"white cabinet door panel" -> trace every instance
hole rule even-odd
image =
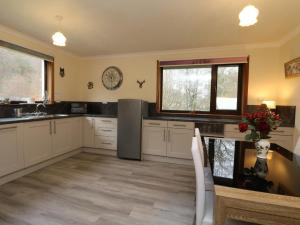
[[[71,137],[72,137],[71,132],[71,126],[72,124],[70,119],[57,119],[59,120],[54,120],[52,121],[53,127],[52,142],[53,140],[53,152],[54,156],[65,153],[71,150],[72,146]]]
[[[23,141],[22,124],[13,124],[11,125],[6,125],[0,126],[0,177],[4,175],[8,174],[23,168],[24,166],[24,158],[22,146],[23,146]]]
[[[150,127],[144,126],[143,131],[143,141],[142,148],[143,154],[148,154],[152,155],[165,156],[167,155],[166,148],[167,144],[166,133],[167,129],[166,128],[156,127]]]
[[[73,118],[71,121],[72,125],[71,126],[71,134],[72,150],[77,149],[81,147],[82,147],[83,143],[82,127],[82,118]]]
[[[24,150],[25,166],[30,166],[48,159],[52,157],[52,148],[51,125],[51,121],[39,121],[37,122],[32,122],[24,124]]]
[[[170,157],[180,158],[187,159],[192,159],[191,149],[192,139],[193,135],[194,137],[194,130],[188,129],[177,129],[169,128],[168,131],[168,137],[167,156]]]
[[[83,118],[83,146],[85,147],[89,147],[93,148],[94,146],[94,138],[95,132],[94,130],[95,122],[94,118],[86,117],[87,118]]]

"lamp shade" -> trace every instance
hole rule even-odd
[[[243,27],[245,27],[253,25],[258,22],[257,18],[259,14],[259,10],[254,6],[253,5],[249,5],[245,7],[244,7],[240,13],[239,14],[239,18],[240,22],[239,25]]]
[[[56,32],[56,33],[52,35],[53,45],[60,46],[66,46],[66,40],[67,40],[65,36],[60,32]]]
[[[261,104],[265,104],[269,109],[275,109],[276,107],[276,102],[272,100],[265,100],[261,102],[263,103]]]

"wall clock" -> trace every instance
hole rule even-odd
[[[123,79],[123,77],[122,73],[120,69],[114,66],[113,66],[106,68],[102,75],[102,82],[105,88],[109,90],[114,90],[120,87],[122,83]]]

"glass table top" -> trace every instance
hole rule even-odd
[[[272,143],[267,159],[261,159],[256,157],[256,150],[253,142],[239,141],[231,139],[204,137],[203,139],[212,171],[215,184],[237,188],[270,193],[300,197],[300,156],[294,154],[290,151],[276,144]]]

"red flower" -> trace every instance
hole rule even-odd
[[[257,128],[260,132],[267,133],[270,131],[270,127],[268,123],[264,121],[262,121],[257,124]]]
[[[248,129],[248,124],[246,123],[241,123],[240,122],[239,127],[240,132],[246,132]]]

